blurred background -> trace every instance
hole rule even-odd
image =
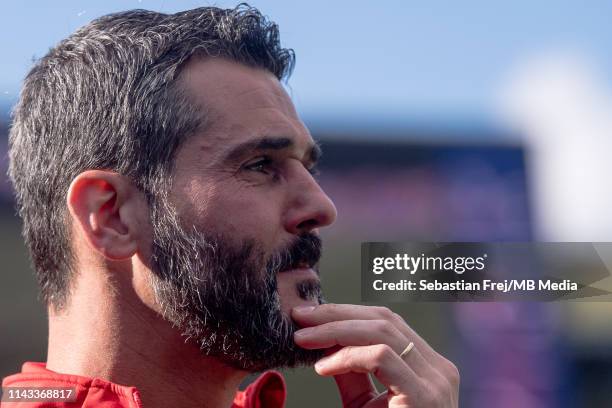
[[[471,2],[409,1],[353,2],[312,0],[305,2],[251,1],[280,26],[283,45],[296,49],[297,65],[288,87],[301,116],[325,150],[321,183],[338,207],[338,222],[324,234],[325,254],[320,268],[328,301],[360,303],[360,242],[365,241],[420,240],[455,241],[612,241],[612,159],[612,104],[611,1],[556,1]],[[461,407],[609,407],[612,396],[612,304],[603,302],[541,303],[388,304],[440,352],[458,364],[462,374]],[[34,60],[81,25],[108,12],[139,8],[170,12],[211,4],[206,2],[155,0],[26,2],[2,2],[0,34],[0,232],[2,265],[0,271],[0,377],[20,370],[21,362],[46,360],[46,320],[44,307],[37,301],[35,282],[21,238],[6,174],[9,113],[18,96],[21,81]],[[288,407],[340,406],[333,380],[316,376],[312,369],[286,370],[289,390]],[[237,3],[222,0],[213,4],[229,8]]]

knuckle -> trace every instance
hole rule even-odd
[[[320,304],[315,307],[315,311],[317,315],[323,318],[327,318],[328,316],[332,316],[336,313],[337,309],[337,304],[326,303],[324,304]]]
[[[436,391],[431,387],[427,387],[426,391],[422,394],[422,402],[421,406],[429,408],[439,407],[443,406],[441,404],[440,398]]]
[[[320,304],[316,306],[316,310],[319,311],[325,311],[329,310],[333,308],[334,304],[328,303],[323,303],[325,304]]]
[[[443,376],[439,376],[436,380],[434,384],[434,395],[438,396],[440,398],[449,396],[452,388],[447,378]]]
[[[374,320],[373,322],[374,326],[374,330],[375,330],[386,335],[389,335],[393,333],[394,327],[389,321],[385,320]]]
[[[430,384],[428,388],[426,399],[426,404],[423,406],[430,407],[443,407],[448,406],[448,402],[450,398],[449,390],[447,390],[447,386],[445,386],[441,383],[436,384]]]
[[[394,353],[392,349],[388,345],[384,344],[380,344],[373,347],[372,352],[372,358],[373,362],[377,367],[383,365],[390,357]]]
[[[458,387],[460,383],[460,373],[458,368],[455,364],[448,360],[447,361],[446,371],[447,373],[447,379],[449,382],[451,386]]]
[[[457,366],[451,361],[447,359],[441,355],[436,353],[437,358],[438,362],[435,364],[438,372],[440,372],[449,383],[454,386],[458,386],[460,382],[460,372]]]
[[[311,330],[310,335],[313,336],[320,336],[326,338],[333,336],[334,332],[334,328],[333,321],[332,323],[328,323],[323,325],[310,327],[309,330]]]
[[[443,394],[438,392],[434,392],[431,396],[431,406],[434,407],[443,407],[445,404],[446,399]]]
[[[397,313],[393,312],[392,311],[392,316],[395,321],[401,322],[405,322],[403,317]]]
[[[390,320],[394,318],[394,314],[389,308],[382,306],[377,306],[376,308],[376,312],[382,319],[386,320]]]
[[[458,391],[458,383],[454,385],[449,377],[442,374],[439,374],[431,384],[430,382],[430,393],[433,400],[432,402],[433,406],[448,406],[449,402],[453,401],[455,396]]]
[[[334,314],[340,311],[340,308],[338,304],[331,303],[328,303],[320,305],[317,307],[323,312],[327,314]]]
[[[351,361],[353,348],[354,347],[349,346],[342,348],[338,353],[338,355],[339,359],[348,363]]]

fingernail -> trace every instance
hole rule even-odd
[[[295,311],[299,313],[305,313],[312,312],[315,308],[315,306],[298,306],[294,308],[294,312]]]
[[[324,368],[327,365],[328,361],[326,358],[323,358],[315,363],[315,366],[314,366],[316,370],[320,370]]]
[[[311,328],[305,328],[298,330],[295,332],[295,336],[299,337],[303,337],[306,336],[311,333],[313,329]]]

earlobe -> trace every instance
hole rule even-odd
[[[89,170],[79,174],[72,182],[67,193],[67,204],[74,225],[81,231],[83,236],[90,247],[108,259],[115,260],[127,259],[134,255],[138,249],[137,231],[135,227],[137,223],[131,217],[139,212],[130,207],[137,205],[131,192],[131,185],[128,179],[118,173],[104,170]]]

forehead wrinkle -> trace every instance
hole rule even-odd
[[[296,126],[292,123],[300,119],[297,114],[290,99],[284,98],[280,95],[272,95],[268,90],[258,89],[260,90],[246,91],[240,95],[233,96],[231,99],[225,99],[229,106],[234,106],[239,104],[242,114],[257,117],[265,118],[271,122],[280,122],[285,126]]]
[[[311,153],[312,138],[299,119],[290,97],[277,79],[264,71],[240,66],[232,63],[225,69],[220,69],[225,62],[209,60],[189,64],[181,79],[181,84],[199,104],[200,110],[206,112],[207,126],[199,131],[197,136],[202,138],[196,151],[198,165],[216,166],[227,152],[234,146],[250,137],[261,135],[265,136],[290,137],[298,146],[304,146],[302,162],[319,155]],[[199,152],[208,157],[200,157]]]

